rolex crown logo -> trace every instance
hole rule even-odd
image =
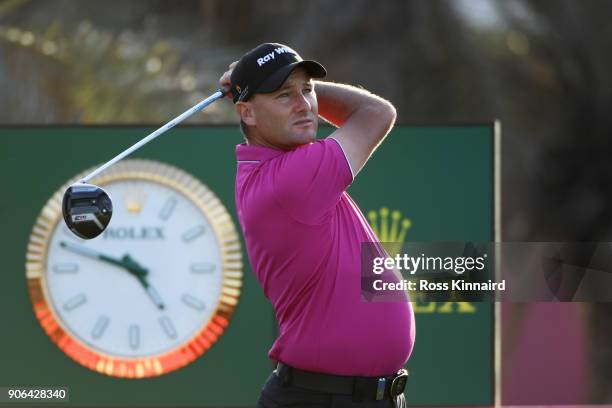
[[[136,214],[141,212],[144,206],[144,203],[146,199],[146,195],[144,191],[140,190],[130,190],[124,194],[124,203],[128,212],[131,213]]]
[[[390,255],[395,255],[400,251],[405,240],[406,235],[412,224],[411,220],[406,217],[402,217],[402,213],[398,210],[394,210],[390,212],[388,208],[382,206],[378,211],[374,210],[369,211],[367,216],[372,229],[378,238],[380,242],[385,244],[384,247]]]

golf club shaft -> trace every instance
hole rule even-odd
[[[132,153],[138,149],[173,127],[195,113],[203,109],[212,103],[224,97],[224,93],[219,90],[217,92],[205,99],[175,118],[153,132],[106,163],[96,169],[82,179],[81,182],[86,183],[103,171],[114,164]]]

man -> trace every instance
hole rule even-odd
[[[263,387],[258,403],[258,407],[315,406],[389,407],[406,405],[402,392],[406,374],[400,371],[409,357],[414,340],[414,317],[409,302],[366,302],[361,299],[360,250],[361,242],[377,242],[376,237],[358,207],[345,191],[392,127],[396,116],[395,109],[388,101],[356,87],[312,80],[326,76],[325,68],[315,61],[305,61],[292,49],[281,44],[267,43],[258,46],[233,63],[220,80],[221,88],[230,92],[247,142],[237,146],[236,205],[252,267],[268,299],[272,302],[279,325],[279,335],[268,355],[279,364]],[[338,128],[327,139],[316,140],[319,115]]]

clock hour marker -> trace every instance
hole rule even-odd
[[[214,272],[215,268],[215,264],[205,263],[195,263],[197,264],[192,264],[190,267],[191,272],[197,274],[203,274],[210,273]]]
[[[61,264],[54,264],[52,268],[53,272],[63,274],[63,273],[67,273],[69,274],[78,272],[78,264],[70,263],[63,263]]]
[[[70,311],[87,302],[87,297],[83,294],[79,294],[70,299],[63,304],[63,309],[66,311]]]
[[[203,226],[197,226],[185,232],[182,236],[183,241],[188,242],[190,242],[205,232],[205,227]]]
[[[189,294],[184,294],[181,299],[183,303],[197,310],[204,310],[205,308],[205,304],[200,300],[193,296]]]
[[[94,339],[97,339],[101,337],[104,333],[107,327],[109,322],[109,318],[105,316],[100,316],[97,321],[93,329],[91,334]]]
[[[177,203],[177,202],[176,198],[172,197],[165,202],[165,203],[161,210],[159,215],[161,219],[165,221],[169,218],[173,211]]]
[[[136,349],[139,347],[140,339],[140,330],[138,325],[134,324],[133,324],[129,326],[128,334],[129,336],[129,345],[132,350]]]
[[[172,323],[168,317],[164,316],[159,319],[159,322],[167,336],[173,339],[176,338],[177,334],[175,329]]]

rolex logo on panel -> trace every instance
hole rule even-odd
[[[368,220],[374,232],[381,243],[385,243],[385,248],[392,257],[401,251],[406,235],[412,224],[411,219],[402,216],[402,213],[398,210],[389,211],[388,207],[381,207],[378,211],[372,210],[368,212]]]

